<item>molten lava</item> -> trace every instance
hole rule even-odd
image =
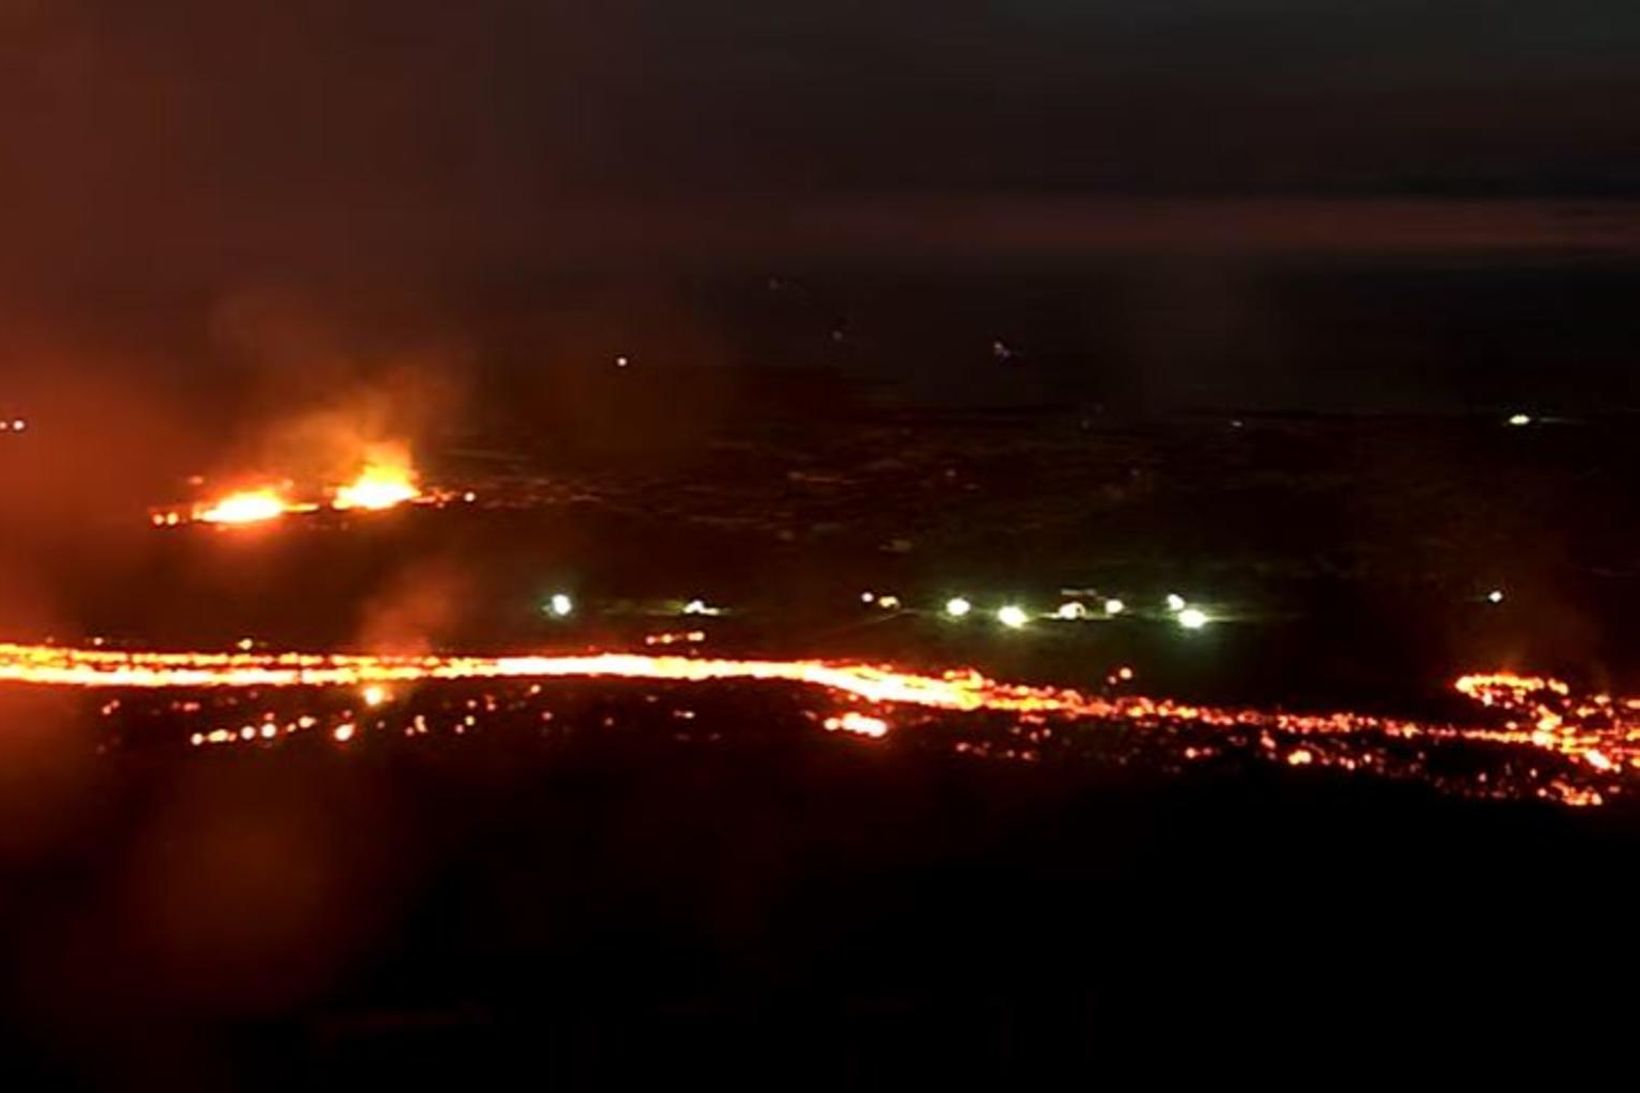
[[[359,509],[372,510],[384,510],[418,498],[420,493],[414,472],[406,463],[371,461],[352,482],[337,488],[332,506],[339,510]]]
[[[1538,798],[1569,805],[1599,805],[1640,782],[1640,700],[1581,695],[1559,680],[1499,674],[1464,676],[1455,687],[1486,710],[1480,723],[1427,722],[1351,712],[1308,714],[1250,708],[1202,706],[1136,695],[1100,694],[997,682],[970,670],[931,675],[902,672],[890,666],[808,660],[734,659],[619,653],[487,657],[135,652],[0,643],[0,683],[136,690],[174,689],[353,688],[362,689],[366,708],[382,709],[392,683],[579,678],[680,682],[753,681],[794,684],[877,706],[941,710],[955,751],[968,755],[1035,762],[1056,749],[1084,753],[1091,730],[1121,740],[1169,766],[1242,753],[1295,767],[1322,768],[1422,781],[1449,793],[1486,798]],[[855,710],[824,718],[825,729],[869,738],[889,735],[887,719]],[[199,735],[204,742],[271,739],[274,733],[246,726]],[[968,715],[994,727],[986,735],[963,739]],[[336,724],[336,740],[348,739],[355,729],[350,721]],[[1436,756],[1461,750],[1465,758],[1457,765]],[[317,720],[303,716],[287,732],[311,727]]]
[[[233,493],[194,510],[193,518],[200,522],[231,525],[253,524],[275,519],[287,512],[291,507],[285,497],[277,490],[269,487]]]
[[[329,497],[328,506],[338,511],[390,509],[404,503],[439,499],[422,491],[407,448],[394,444],[371,445],[362,461],[363,467],[352,481],[331,488],[315,489],[311,495]],[[175,527],[192,521],[220,525],[249,525],[271,521],[288,514],[315,513],[325,506],[315,500],[291,500],[292,483],[269,485],[230,493],[213,501],[197,503],[185,513],[174,509],[152,510],[150,520],[155,527]]]

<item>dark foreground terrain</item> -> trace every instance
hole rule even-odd
[[[115,735],[77,700],[11,692],[3,801],[4,1058],[15,1088],[305,1088],[435,1082],[473,1087],[605,1088],[664,1082],[807,1088],[1062,1084],[1118,1076],[1314,1075],[1312,1065],[1395,1072],[1436,1063],[1471,1075],[1506,1072],[1528,1058],[1566,1069],[1608,1062],[1629,1015],[1628,865],[1640,847],[1640,820],[1624,802],[1596,810],[1455,800],[1422,787],[1236,762],[1180,773],[1114,762],[1011,763],[958,756],[925,745],[938,720],[879,742],[822,733],[761,691],[684,691],[696,715],[677,732],[633,688],[570,688],[551,731],[509,726],[410,739],[386,734],[339,747],[326,737],[196,751],[160,733]]]

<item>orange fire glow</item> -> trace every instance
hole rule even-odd
[[[329,507],[339,511],[389,509],[407,502],[436,499],[422,492],[407,447],[395,444],[370,445],[364,457],[362,469],[352,481],[317,493],[329,497]],[[233,492],[211,501],[198,503],[189,510],[162,509],[151,512],[150,521],[155,527],[175,527],[188,521],[230,526],[260,524],[290,514],[317,512],[322,506],[317,500],[291,500],[291,483],[278,486],[268,485]]]
[[[281,492],[271,487],[229,493],[213,503],[195,509],[194,519],[202,522],[229,525],[241,525],[259,523],[277,518],[290,510],[290,505]]]
[[[400,461],[373,458],[353,481],[337,488],[332,505],[339,510],[357,509],[372,510],[384,510],[418,498],[420,494],[415,474],[407,459]]]

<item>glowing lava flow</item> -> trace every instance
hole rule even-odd
[[[384,510],[415,499],[421,495],[413,473],[405,462],[373,462],[369,463],[354,481],[337,488],[332,506],[339,510],[355,509]]]
[[[209,505],[196,509],[193,518],[201,522],[232,525],[240,525],[258,523],[274,519],[289,511],[291,507],[281,493],[271,487],[230,494]]]
[[[385,685],[430,681],[608,679],[682,682],[757,681],[797,684],[875,704],[974,714],[1003,714],[1015,722],[1001,740],[958,741],[956,751],[1032,760],[1079,723],[1133,734],[1154,749],[1190,762],[1242,749],[1289,765],[1322,767],[1425,780],[1453,793],[1488,797],[1534,796],[1573,805],[1598,805],[1640,780],[1640,699],[1615,700],[1608,695],[1579,696],[1558,680],[1500,674],[1464,676],[1455,688],[1488,710],[1488,724],[1449,724],[1344,712],[1316,714],[1205,706],[1131,695],[1090,695],[1069,689],[1003,684],[968,669],[936,676],[900,672],[891,667],[810,660],[729,659],[619,653],[485,657],[133,652],[0,643],[0,682],[84,688],[145,689],[284,688],[365,688],[366,706],[379,705],[389,693]],[[890,732],[887,720],[857,711],[826,719],[827,729],[876,738]],[[1455,774],[1428,762],[1432,749],[1470,745],[1470,770]],[[350,721],[338,741],[353,735]]]

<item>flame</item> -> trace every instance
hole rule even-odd
[[[332,506],[339,510],[357,509],[384,510],[418,498],[420,493],[415,474],[406,450],[398,446],[382,445],[372,449],[360,474],[351,482],[337,488]]]
[[[369,466],[354,481],[337,489],[333,505],[338,510],[354,509],[383,510],[417,498],[421,493],[408,473],[398,467]]]
[[[287,512],[291,506],[279,491],[270,487],[231,493],[206,506],[196,509],[194,519],[202,522],[233,525],[253,524],[275,519]]]
[[[362,462],[362,469],[352,481],[334,488],[330,505],[337,510],[385,510],[406,502],[424,499],[407,448],[398,444],[381,444],[368,447]],[[291,513],[313,513],[322,507],[315,501],[291,501],[288,492],[295,487],[287,482],[280,486],[269,485],[230,493],[213,501],[196,504],[186,516],[174,510],[154,510],[149,521],[156,527],[173,527],[188,521],[228,525],[243,525],[267,522]]]

